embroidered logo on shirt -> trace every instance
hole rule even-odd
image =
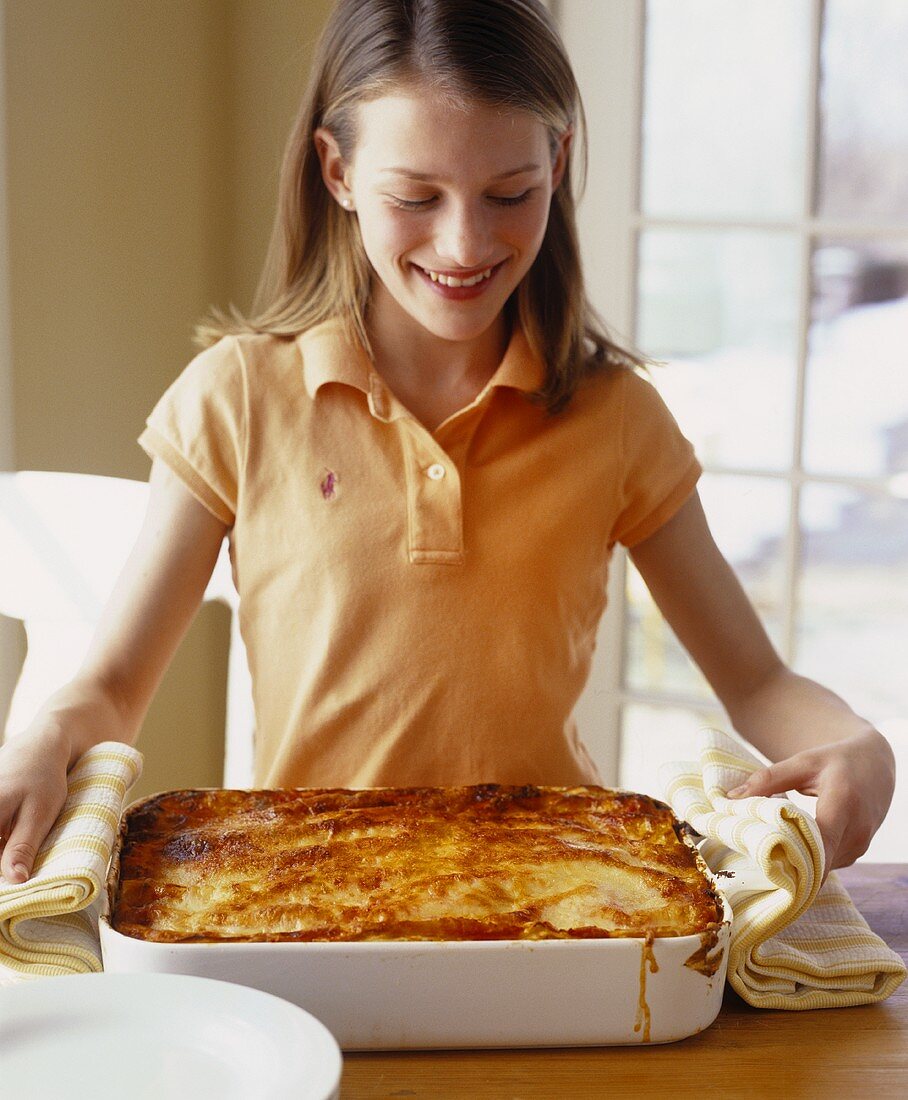
[[[321,493],[325,500],[331,500],[336,497],[338,478],[334,471],[326,469],[325,474],[320,484]]]

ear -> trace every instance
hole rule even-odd
[[[350,175],[348,167],[342,156],[337,142],[330,130],[324,127],[319,127],[314,131],[313,139],[321,166],[322,177],[326,187],[338,203],[348,209],[352,208],[352,192],[350,188]]]
[[[552,187],[553,193],[560,184],[567,166],[569,152],[571,147],[574,134],[573,126],[569,126],[559,137],[556,149],[556,154],[552,170]]]

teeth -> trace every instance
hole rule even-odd
[[[454,287],[471,287],[486,279],[490,278],[492,269],[490,268],[479,273],[474,276],[463,279],[438,273],[427,269],[423,269],[429,275],[433,282],[438,282],[445,286]]]

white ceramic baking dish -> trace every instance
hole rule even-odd
[[[121,972],[172,972],[232,981],[278,995],[305,1008],[325,1024],[345,1050],[427,1048],[573,1046],[671,1042],[695,1034],[712,1024],[722,1003],[732,915],[724,898],[724,921],[716,932],[651,941],[627,938],[539,941],[158,943],[128,937],[114,930],[103,913],[99,925],[105,971]]]

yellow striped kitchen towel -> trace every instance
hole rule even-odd
[[[25,978],[102,971],[102,965],[96,915],[105,886],[107,870],[127,792],[142,772],[142,754],[120,742],[103,742],[86,751],[67,775],[68,793],[62,810],[37,855],[30,879],[15,885],[0,876],[0,982],[6,983]]]
[[[821,887],[824,855],[819,829],[810,814],[785,797],[726,798],[726,794],[762,765],[740,742],[717,730],[702,730],[698,762],[672,762],[659,769],[662,788],[675,813],[704,838],[698,847],[713,872],[721,872],[719,882],[734,911],[728,970],[729,983],[744,1000],[757,1007],[779,1009],[809,1009],[881,1002],[906,978],[905,963],[868,927],[834,872]]]

